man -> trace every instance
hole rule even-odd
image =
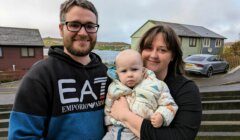
[[[65,139],[74,140],[78,139],[97,140],[102,138],[105,132],[104,127],[104,114],[103,110],[106,90],[110,82],[107,78],[106,72],[107,68],[101,61],[100,57],[91,52],[95,45],[97,37],[98,24],[98,15],[94,6],[91,2],[84,0],[68,0],[61,5],[59,30],[63,40],[64,47],[51,47],[49,51],[49,58],[34,65],[24,77],[17,93],[12,113],[11,111],[9,130],[9,140],[24,139]]]

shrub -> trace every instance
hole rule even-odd
[[[236,42],[235,43],[231,45],[230,49],[231,49],[234,55],[240,56],[240,41]]]
[[[222,52],[221,57],[225,59],[225,60],[229,62],[229,68],[232,69],[240,65],[240,41],[236,42],[229,47],[225,47],[223,53]]]

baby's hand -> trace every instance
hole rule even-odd
[[[151,125],[152,123],[153,127],[157,128],[161,127],[163,123],[163,119],[161,114],[159,112],[155,112],[151,117],[150,119],[151,121]]]

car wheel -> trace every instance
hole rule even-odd
[[[227,73],[229,69],[229,65],[226,65],[225,70],[224,68],[224,73]]]
[[[210,67],[207,72],[206,76],[209,77],[211,77],[213,73],[213,69]]]

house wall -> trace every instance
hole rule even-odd
[[[189,38],[187,37],[181,37],[181,46],[183,54],[183,58],[184,58],[190,55],[195,54],[201,53],[201,44],[202,46],[201,39],[199,38],[197,38],[196,43],[196,47],[190,47],[189,44]]]
[[[9,71],[13,70],[13,65],[15,65],[15,69],[18,70],[27,70],[36,62],[42,59],[43,59],[43,49],[44,48],[40,47],[35,48],[35,57],[21,57],[21,47],[8,47],[10,46],[4,47],[2,45],[3,52],[3,56],[4,57],[0,58],[0,71]]]
[[[139,44],[139,42],[144,33],[149,29],[155,26],[153,23],[149,22],[148,22],[144,25],[136,32],[134,33],[136,34],[132,35],[131,40],[131,49],[133,49],[137,50],[137,48]]]
[[[220,47],[215,47],[216,39],[211,39],[210,43],[210,49],[209,48],[209,47],[203,47],[203,38],[196,38],[196,46],[194,47],[190,47],[189,42],[189,37],[183,36],[185,37],[180,37],[182,42],[181,45],[183,53],[183,58],[184,58],[190,55],[195,54],[201,54],[201,53],[205,54],[209,54],[211,52],[211,54],[219,54],[223,49],[224,40],[222,38],[222,46]],[[137,49],[140,40],[144,33],[149,29],[155,26],[156,25],[151,22],[147,22],[134,33],[131,37],[131,48],[133,49]]]
[[[220,47],[216,47],[215,43],[216,45],[216,39],[212,38],[210,42],[210,47],[203,47],[202,49],[202,53],[205,54],[212,54],[217,55],[219,54],[223,51],[224,41],[222,38],[221,41],[222,43]]]

